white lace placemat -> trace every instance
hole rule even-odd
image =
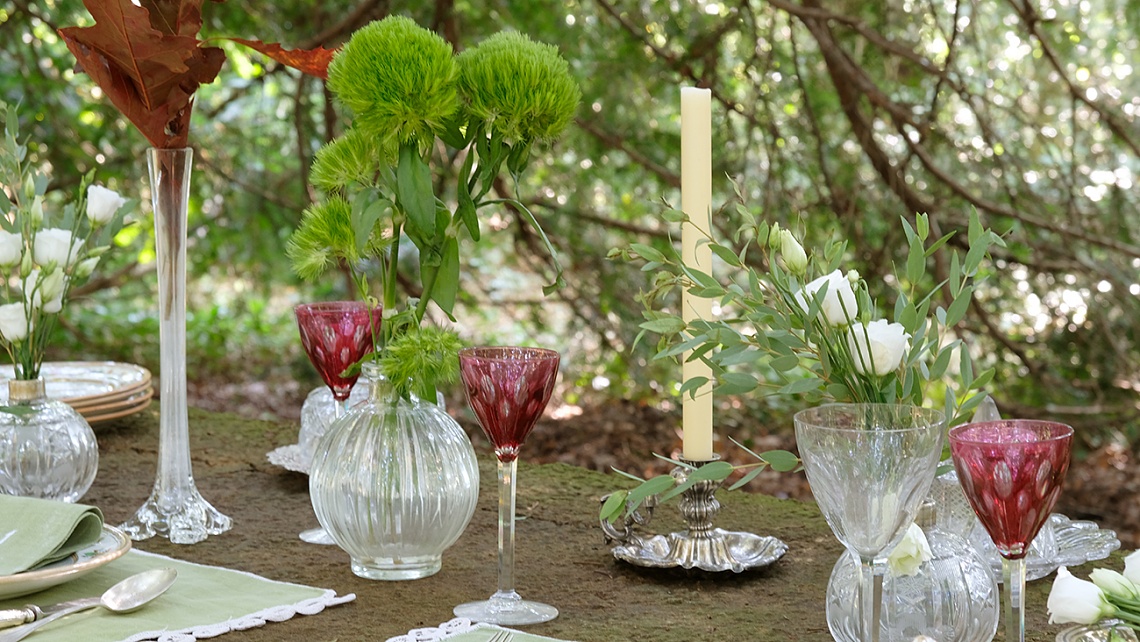
[[[34,595],[34,603],[44,605],[100,594],[118,581],[145,570],[167,567],[174,568],[179,577],[167,592],[139,610],[128,614],[114,614],[100,608],[73,615],[48,625],[34,634],[36,642],[73,642],[78,639],[129,642],[187,642],[216,637],[225,633],[263,626],[271,622],[282,622],[299,615],[315,615],[326,608],[355,600],[353,593],[338,597],[333,590],[270,580],[257,575],[226,568],[196,564],[133,549],[121,558],[78,579]],[[0,609],[28,604],[29,596],[0,602]]]
[[[436,627],[414,629],[405,634],[389,638],[386,642],[437,642],[445,640],[449,642],[488,642],[500,631],[509,631],[512,635],[511,642],[567,642],[560,639],[537,635],[525,632],[484,623],[476,623],[466,618],[455,618]]]

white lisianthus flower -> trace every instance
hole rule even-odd
[[[23,239],[21,235],[8,232],[4,230],[0,230],[0,268],[10,268],[20,263],[22,257],[23,245]]]
[[[917,524],[912,523],[903,538],[888,556],[888,564],[894,575],[913,575],[917,574],[922,564],[932,558],[932,552],[924,532]]]
[[[1047,603],[1050,624],[1074,623],[1079,624],[1090,624],[1115,614],[1115,608],[1107,602],[1104,592],[1096,584],[1075,577],[1062,565],[1058,570]]]
[[[1131,553],[1124,558],[1125,566],[1123,575],[1134,584],[1140,586],[1140,549]]]
[[[98,185],[90,185],[87,191],[87,204],[86,213],[91,222],[97,226],[109,222],[117,211],[126,203],[126,199],[120,196],[117,192]]]
[[[783,261],[788,270],[794,274],[801,275],[805,273],[808,263],[808,258],[804,249],[792,233],[788,230],[783,230],[780,232],[781,242],[781,246],[780,250]]]
[[[0,336],[12,343],[20,342],[28,336],[29,326],[23,303],[8,303],[0,306]]]
[[[88,278],[93,272],[100,260],[100,257],[90,257],[77,264],[74,273],[75,277],[80,280]]]
[[[898,368],[907,350],[910,337],[900,323],[890,323],[881,319],[865,324],[859,324],[852,327],[847,336],[849,350],[853,359],[856,372],[866,375],[871,374],[882,376]]]
[[[821,304],[821,312],[831,326],[843,326],[848,324],[850,319],[856,318],[858,314],[858,306],[852,285],[838,269],[825,276],[820,277],[805,285],[803,289],[795,295],[796,301],[804,311],[808,310],[816,294],[826,283],[828,287]]]
[[[35,263],[40,266],[46,266],[52,264],[63,267],[69,267],[78,257],[84,242],[82,239],[73,239],[72,233],[68,230],[56,228],[47,228],[36,233],[33,251]]]
[[[1120,573],[1109,569],[1097,568],[1090,573],[1090,580],[1103,591],[1107,594],[1131,600],[1137,599],[1140,595],[1140,590],[1135,584]]]
[[[43,205],[43,200],[42,196],[36,196],[34,199],[29,211],[30,218],[34,226],[38,227],[42,222],[44,218]]]

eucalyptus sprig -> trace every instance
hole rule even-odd
[[[309,179],[321,192],[321,200],[307,210],[287,249],[297,274],[312,281],[340,263],[351,269],[361,298],[371,298],[368,270],[378,271],[383,319],[377,350],[383,371],[397,363],[383,356],[398,336],[420,326],[431,302],[452,319],[460,284],[460,248],[463,237],[480,240],[479,212],[489,208],[513,207],[535,229],[553,258],[554,276],[545,293],[563,284],[562,270],[553,247],[534,216],[517,198],[492,196],[492,190],[504,166],[513,179],[516,194],[535,145],[552,142],[572,120],[581,92],[556,48],[510,32],[497,34],[456,56],[448,42],[405,17],[392,16],[359,29],[330,63],[328,85],[335,99],[353,115],[351,127],[317,152]],[[420,286],[418,296],[401,301],[397,286],[402,280]],[[407,271],[402,238],[414,245],[418,270]],[[429,371],[424,378],[433,382],[438,378]],[[456,176],[450,162],[462,165]]]

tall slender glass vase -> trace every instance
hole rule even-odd
[[[156,233],[156,259],[159,284],[160,345],[160,377],[161,383],[159,460],[155,484],[149,498],[121,528],[133,539],[140,540],[159,535],[179,544],[192,544],[231,529],[232,520],[218,511],[201,496],[194,482],[191,468],[186,390],[186,317],[185,305],[187,220],[188,198],[193,152],[191,148],[173,149],[151,148],[147,153]]]

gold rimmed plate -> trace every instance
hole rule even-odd
[[[61,400],[71,404],[97,403],[104,399],[122,398],[115,395],[131,396],[132,391],[150,383],[151,374],[147,369],[137,365],[117,362],[92,362],[71,361],[67,362],[45,362],[40,369],[45,382],[45,390],[49,398]],[[15,376],[11,364],[0,366],[0,404],[7,404],[7,386],[1,384]]]

